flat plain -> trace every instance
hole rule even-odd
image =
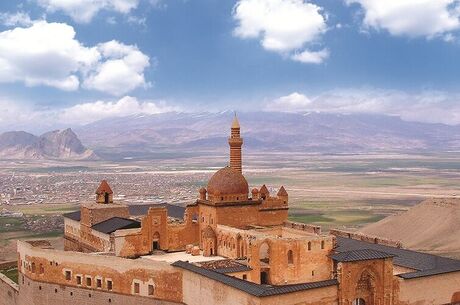
[[[403,155],[399,154],[333,155],[302,154],[295,153],[250,152],[244,155],[244,172],[251,188],[266,184],[273,196],[283,184],[290,195],[290,220],[321,225],[324,230],[334,227],[354,230],[384,218],[404,211],[427,198],[454,197],[460,194],[460,155],[456,153]],[[207,181],[217,169],[226,165],[226,153],[222,152],[217,158],[213,152],[200,157],[176,153],[149,160],[136,160],[85,162],[32,161],[28,162],[0,161],[0,197],[2,204],[0,208],[4,216],[0,216],[0,262],[15,259],[15,239],[51,239],[57,248],[62,247],[62,214],[78,209],[79,204],[93,200],[95,191],[101,179],[107,179],[115,192],[115,200],[129,204],[152,202],[168,202],[182,206],[196,200],[198,187],[206,185]]]

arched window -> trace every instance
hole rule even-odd
[[[263,263],[269,264],[270,249],[268,244],[265,242],[260,246],[259,251],[259,257],[260,261],[265,262]]]
[[[311,242],[308,242],[308,249],[310,252],[311,248]]]
[[[288,264],[293,264],[293,252],[294,251],[290,250],[289,249],[287,257],[288,261]]]
[[[358,298],[354,300],[352,304],[353,305],[365,305],[365,303],[364,299],[360,298]]]

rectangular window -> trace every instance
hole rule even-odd
[[[247,275],[245,273],[243,276],[243,280],[247,280]]]
[[[86,286],[91,287],[92,283],[92,281],[91,277],[87,277],[86,280]]]
[[[65,277],[67,281],[70,281],[71,279],[71,271],[65,271]]]
[[[96,278],[96,282],[97,288],[102,288],[102,280],[98,278],[97,280]]]
[[[82,285],[82,277],[79,275],[76,276],[77,285]]]
[[[111,280],[107,280],[107,288],[110,292],[112,289],[112,287],[113,285]]]
[[[153,296],[154,294],[154,286],[152,285],[148,285],[148,295]]]
[[[138,283],[134,283],[134,292],[137,294],[141,293],[140,292],[140,284]]]

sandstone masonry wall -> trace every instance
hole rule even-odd
[[[11,303],[2,304],[0,299],[0,305],[105,305],[112,304],[125,305],[129,304],[144,305],[175,305],[180,303],[148,298],[137,296],[131,296],[108,292],[104,291],[92,290],[79,287],[72,287],[48,283],[38,282],[26,277],[22,280],[22,275],[20,281],[20,295],[18,303]]]
[[[460,299],[456,299],[455,294],[460,295],[460,272],[453,272],[451,273],[406,280],[399,278],[399,293],[400,305],[418,305],[441,304],[447,304],[456,302],[460,302]]]
[[[0,273],[0,305],[19,305],[18,300],[19,296],[18,285],[11,280],[3,274]]]
[[[256,297],[237,289],[212,280],[205,277],[186,270],[184,270],[183,280],[184,298],[184,303],[188,305],[249,305],[317,305],[337,305],[337,287],[333,286],[322,288],[306,290],[298,292],[268,297]]]

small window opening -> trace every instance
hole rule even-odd
[[[153,296],[154,294],[154,286],[152,285],[148,285],[148,295]]]

